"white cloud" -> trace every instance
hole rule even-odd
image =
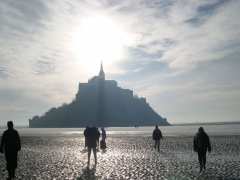
[[[66,1],[53,1],[49,2],[42,0],[21,2],[12,1],[0,2],[0,82],[0,90],[14,90],[15,94],[19,93],[21,97],[15,106],[6,106],[0,103],[0,112],[6,112],[7,107],[14,109],[18,112],[22,102],[27,101],[25,107],[32,103],[36,106],[29,114],[38,114],[45,111],[50,107],[71,101],[76,92],[78,81],[85,81],[98,71],[99,64],[92,64],[95,68],[91,73],[85,68],[86,59],[80,59],[77,55],[78,48],[73,48],[72,44],[75,37],[73,34],[78,27],[81,19],[92,14],[109,16],[125,30],[132,38],[131,42],[124,44],[125,54],[120,60],[124,66],[118,66],[119,62],[106,67],[110,77],[118,77],[124,87],[133,88],[138,94],[149,97],[160,114],[162,105],[158,105],[154,100],[169,92],[176,98],[191,92],[201,92],[203,98],[205,92],[209,91],[208,97],[225,97],[225,91],[218,92],[218,89],[224,89],[224,86],[218,86],[217,81],[215,86],[210,86],[208,81],[202,84],[197,81],[193,83],[184,77],[184,73],[196,74],[195,69],[202,65],[213,61],[217,62],[224,61],[240,52],[240,24],[238,19],[240,6],[240,1],[206,0],[188,0],[180,1],[174,0],[144,1],[83,1],[72,0]],[[151,70],[156,64],[150,64],[153,60],[167,65],[164,71]],[[239,97],[235,89],[239,86],[229,86],[226,81],[229,92],[227,96]],[[201,100],[194,96],[195,101],[189,99],[189,106]],[[199,90],[199,86],[206,84],[205,88]],[[175,114],[168,107],[167,112]],[[131,55],[131,50],[135,50],[135,55]],[[21,116],[22,123],[27,121]],[[149,72],[141,76],[144,70]],[[171,102],[177,104],[177,100]],[[4,97],[0,93],[0,98]],[[6,113],[4,117],[8,117]]]

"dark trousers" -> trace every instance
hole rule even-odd
[[[157,148],[159,152],[160,150],[160,140],[155,140],[155,143],[154,148],[156,149]]]
[[[198,151],[198,158],[200,166],[200,172],[201,170],[206,168],[206,151],[202,150]]]
[[[97,153],[96,146],[90,147],[89,145],[88,147],[88,168],[90,164],[90,162],[91,150],[93,150],[94,157],[95,161],[95,166],[97,163]]]
[[[15,176],[15,170],[17,167],[17,151],[13,151],[11,152],[6,152],[5,155],[6,160],[7,164],[7,169],[9,177],[10,178],[14,178]]]

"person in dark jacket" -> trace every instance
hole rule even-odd
[[[210,152],[211,152],[211,146],[210,142],[209,137],[205,131],[204,131],[203,127],[200,127],[194,138],[193,147],[194,145],[194,151],[198,153],[198,158],[200,166],[200,171],[201,173],[203,169],[206,169],[206,155],[207,151]]]
[[[14,122],[10,121],[7,123],[8,129],[3,133],[0,146],[0,152],[5,154],[6,163],[7,167],[8,175],[9,175],[8,179],[13,179],[15,176],[15,171],[17,167],[17,161],[18,151],[22,150],[21,149],[21,145],[20,138],[18,133],[13,127],[13,123]]]
[[[160,149],[160,141],[162,138],[162,134],[160,130],[157,125],[156,125],[152,135],[152,137],[155,142],[154,148],[156,149],[157,147],[159,153]]]
[[[97,142],[100,136],[100,133],[96,127],[88,127],[90,128],[86,129],[85,134],[84,132],[87,143],[85,144],[87,144],[88,152],[88,168],[90,165],[90,161],[91,151],[93,150],[94,157],[95,161],[95,167],[97,164],[97,149],[96,151],[97,146]]]

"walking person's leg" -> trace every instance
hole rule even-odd
[[[88,168],[90,165],[90,161],[91,151],[91,147],[88,147],[88,164],[87,162],[88,166],[87,164]]]
[[[15,168],[11,168],[10,171],[10,178],[12,178],[12,180],[15,176]]]
[[[95,161],[95,167],[97,164],[97,152],[96,148],[97,147],[93,148],[93,152]]]
[[[15,169],[11,166],[9,162],[7,162],[7,167],[8,175],[8,179],[13,179],[15,175]]]
[[[106,143],[105,138],[103,139],[104,151],[106,148]]]
[[[154,148],[156,149],[157,145],[157,140],[155,140]]]
[[[13,153],[12,156],[13,159],[11,160],[13,161],[12,164],[11,175],[12,173],[12,178],[15,178],[15,171],[17,167],[17,165],[18,157],[17,159],[18,155],[17,151]]]
[[[203,168],[206,169],[206,152],[204,152],[203,155]]]
[[[11,171],[11,155],[10,155],[7,153],[5,153],[6,167],[6,168],[8,172],[8,179],[11,179],[12,174]]]
[[[202,154],[199,150],[198,153],[198,158],[200,169],[200,173],[202,170]]]
[[[100,146],[99,148],[100,144],[99,141],[100,143],[99,137],[97,140],[97,145],[96,150],[100,151],[99,150]]]
[[[157,144],[158,152],[160,152],[160,140],[158,140]]]

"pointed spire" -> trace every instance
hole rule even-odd
[[[105,79],[105,74],[103,68],[103,64],[101,60],[101,65],[100,69],[99,76],[100,77],[103,79]]]
[[[101,62],[100,73],[105,71],[103,69],[103,64],[101,60]]]

